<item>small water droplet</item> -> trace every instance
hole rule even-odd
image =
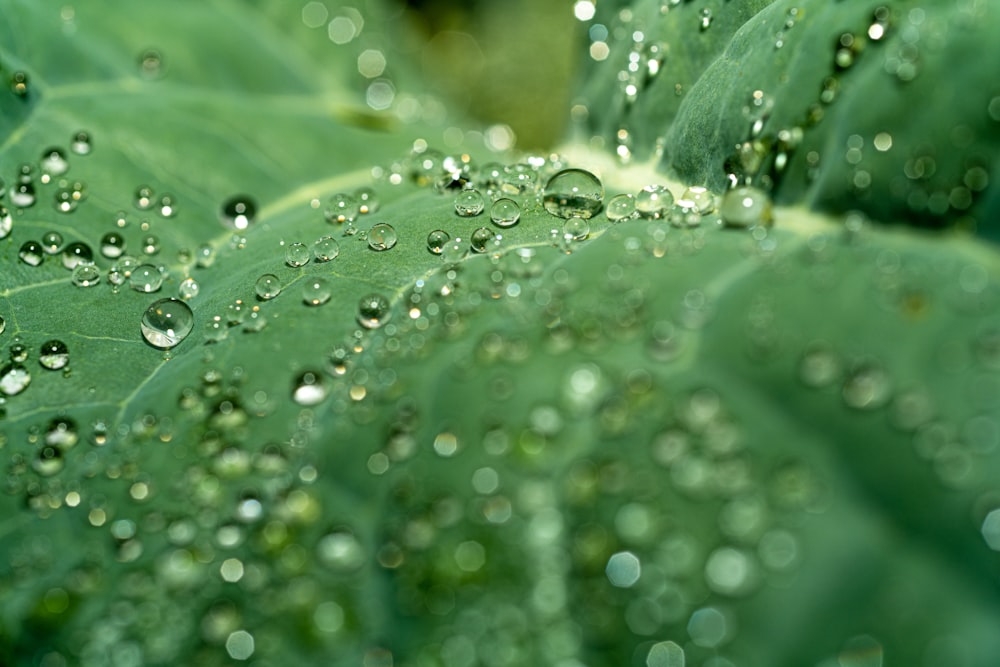
[[[103,256],[110,259],[116,259],[122,256],[125,251],[125,240],[123,236],[116,232],[109,232],[102,237],[100,243],[100,251]]]
[[[86,288],[95,286],[100,282],[101,276],[100,270],[93,263],[79,263],[73,270],[71,278],[72,283],[77,287]]]
[[[9,396],[16,396],[26,389],[31,382],[31,375],[25,367],[17,363],[5,365],[0,372],[0,391]]]
[[[398,239],[396,231],[389,223],[379,223],[372,226],[367,237],[369,247],[373,250],[378,251],[385,251],[393,248],[396,244]]]
[[[873,362],[864,362],[856,365],[850,370],[844,383],[842,393],[844,401],[849,407],[861,410],[869,410],[878,408],[886,404],[891,397],[892,388],[890,378],[882,366]]]
[[[142,240],[141,244],[142,252],[147,255],[151,256],[159,253],[161,247],[159,238],[154,235],[146,235]]]
[[[456,237],[446,242],[442,250],[441,255],[445,262],[449,264],[453,264],[462,260],[467,255],[467,249],[466,245],[460,237]]]
[[[241,195],[230,196],[221,206],[219,217],[221,223],[228,228],[242,231],[247,229],[256,221],[257,205],[254,199],[248,195]]]
[[[73,153],[80,155],[88,155],[92,150],[92,137],[87,131],[78,131],[73,137],[70,147]]]
[[[429,251],[434,254],[439,255],[442,253],[445,246],[451,238],[447,232],[442,230],[433,230],[428,234],[427,241],[427,246]]]
[[[140,54],[139,61],[140,72],[145,78],[152,79],[159,78],[163,73],[163,58],[159,51],[152,49],[148,49]]]
[[[201,244],[198,248],[195,254],[195,261],[197,266],[201,268],[208,268],[214,263],[216,254],[214,248],[208,244]]]
[[[64,175],[69,169],[69,164],[65,152],[60,148],[56,147],[52,147],[43,152],[39,162],[39,166],[41,170],[42,174],[50,177]]]
[[[88,244],[81,242],[74,242],[67,245],[64,249],[62,255],[62,261],[63,265],[66,269],[73,270],[81,263],[93,263],[93,252]]]
[[[64,461],[62,452],[57,447],[51,446],[42,446],[38,451],[32,463],[32,467],[39,475],[46,476],[51,476],[56,474],[64,468]]]
[[[478,190],[472,189],[462,191],[454,198],[454,206],[456,214],[463,217],[470,217],[477,216],[482,213],[485,207],[485,199]]]
[[[178,297],[184,300],[191,300],[197,297],[200,292],[200,285],[194,278],[189,276],[182,280],[178,286]]]
[[[492,222],[499,227],[506,228],[514,226],[519,221],[521,212],[518,204],[514,200],[507,198],[499,198],[491,205],[490,215]]]
[[[354,193],[354,198],[359,202],[359,211],[362,215],[376,212],[380,208],[380,203],[374,190],[368,187],[360,187]]]
[[[10,234],[13,224],[13,220],[12,216],[7,208],[0,204],[0,239],[6,238]],[[2,190],[3,186],[0,182],[0,195],[2,195]]]
[[[312,256],[308,247],[302,243],[295,242],[288,245],[285,251],[285,261],[287,265],[294,268],[298,268],[308,264]]]
[[[63,241],[62,235],[56,231],[49,231],[44,234],[42,238],[42,246],[45,253],[51,255],[57,254],[62,247]]]
[[[562,229],[563,239],[567,241],[581,241],[587,239],[590,233],[590,224],[585,218],[574,217],[568,219],[564,224]]]
[[[45,368],[49,370],[60,370],[67,366],[69,362],[69,353],[68,348],[65,343],[60,340],[55,339],[44,342],[40,349],[39,363]]]
[[[496,235],[493,231],[485,227],[480,227],[472,232],[470,240],[470,246],[474,252],[483,253],[487,251],[491,243],[494,239]]]
[[[242,299],[236,299],[227,307],[226,312],[227,320],[229,325],[232,326],[240,325],[244,322],[248,312],[247,306]]]
[[[1,315],[0,318],[0,334],[1,334],[5,331],[6,325],[6,321]]]
[[[344,223],[354,221],[357,217],[360,211],[360,206],[358,201],[351,195],[343,193],[337,193],[330,197],[324,215],[327,221],[333,223]]]
[[[68,188],[59,188],[53,196],[53,203],[55,210],[61,213],[72,213],[78,207],[79,201],[75,190]]]
[[[140,210],[147,210],[153,207],[154,190],[148,186],[138,186],[134,195],[133,202],[135,207]]]
[[[174,217],[177,212],[177,205],[173,195],[167,194],[163,194],[160,198],[157,211],[162,217],[167,218]]]
[[[704,187],[698,186],[691,186],[686,189],[680,198],[676,201],[676,205],[682,208],[693,210],[703,215],[708,214],[714,211],[716,205],[715,196],[708,190]]]
[[[332,288],[329,280],[320,276],[314,276],[307,279],[303,286],[302,297],[305,304],[309,306],[319,306],[328,302],[332,294]]]
[[[707,8],[703,8],[699,14],[699,29],[703,31],[707,30],[710,26],[712,22],[713,16],[711,9]]]
[[[630,194],[619,194],[612,198],[608,203],[605,211],[608,219],[613,222],[620,222],[634,218],[638,215],[636,210],[635,197]]]
[[[36,191],[33,183],[28,176],[28,180],[22,180],[10,186],[9,192],[11,204],[19,208],[27,208],[33,206],[36,201]]]
[[[667,187],[660,185],[650,185],[641,189],[635,196],[635,208],[641,218],[654,219],[658,219],[664,217],[674,202],[674,197]]]
[[[380,328],[389,319],[390,313],[390,306],[388,300],[380,294],[373,293],[362,298],[359,303],[357,318],[358,323],[364,327],[370,329]]]
[[[40,265],[44,259],[43,246],[38,241],[30,240],[23,243],[20,248],[18,255],[21,260],[30,266],[36,267]]]
[[[148,307],[142,317],[140,325],[141,332],[145,340],[154,347],[161,349],[172,349],[186,338],[193,328],[194,318],[191,308],[184,302],[175,298],[165,298],[156,301]]]
[[[9,351],[11,360],[16,363],[22,363],[26,361],[28,357],[28,353],[27,348],[24,344],[19,342],[19,337],[15,337],[15,342],[11,346]]]
[[[163,280],[163,275],[157,266],[150,264],[142,264],[133,268],[129,276],[130,285],[134,290],[145,293],[152,293],[157,291],[161,288]]]
[[[12,92],[19,97],[26,97],[29,93],[29,78],[28,74],[22,71],[16,71],[11,75],[10,86]]]
[[[325,262],[335,260],[339,255],[340,249],[339,244],[332,236],[322,236],[313,243],[313,256],[317,262]]]
[[[206,343],[215,343],[224,340],[228,334],[228,328],[221,316],[215,315],[205,324],[204,331],[204,336]]]
[[[328,394],[328,390],[321,374],[313,371],[304,371],[293,381],[292,398],[298,404],[304,406],[315,406],[322,402]]]
[[[552,215],[563,218],[589,218],[599,212],[603,203],[604,193],[603,185],[595,175],[582,169],[565,169],[552,176],[544,187],[542,198],[545,209]]]
[[[749,186],[735,188],[724,194],[719,209],[719,214],[724,224],[729,227],[746,228],[762,225],[770,225],[772,221],[772,211],[771,198],[765,191]]]
[[[278,296],[281,291],[281,283],[277,276],[270,274],[263,274],[257,280],[255,284],[255,291],[258,297],[263,300],[269,300]]]

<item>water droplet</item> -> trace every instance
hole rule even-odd
[[[309,306],[319,306],[328,302],[332,294],[331,284],[329,280],[320,276],[315,276],[307,279],[303,286],[302,295],[304,303]]]
[[[136,208],[140,210],[147,210],[153,207],[153,202],[154,192],[150,186],[141,186],[137,188],[134,197],[133,202]]]
[[[371,249],[377,251],[384,251],[393,248],[396,244],[398,239],[396,231],[392,226],[386,223],[379,223],[372,226],[368,234],[368,244]]]
[[[242,231],[247,229],[255,222],[257,210],[257,204],[251,196],[241,194],[233,196],[224,201],[220,209],[219,219],[222,224],[228,228]]]
[[[177,212],[177,207],[175,199],[171,194],[163,194],[160,198],[157,211],[162,217],[167,218],[174,217]]]
[[[19,394],[25,390],[30,383],[31,379],[31,375],[25,367],[18,363],[13,363],[5,366],[0,372],[0,389],[6,396],[13,396]]]
[[[17,363],[22,363],[26,361],[28,357],[27,347],[23,343],[17,342],[20,338],[15,336],[15,341],[10,348],[10,356],[11,360]]]
[[[710,27],[713,19],[713,15],[711,9],[707,8],[703,8],[700,12],[699,17],[699,28],[702,32],[706,30]]]
[[[328,394],[328,390],[321,374],[313,371],[304,371],[295,380],[293,384],[292,397],[297,404],[305,406],[313,406],[322,402]]]
[[[719,214],[724,224],[729,227],[746,228],[762,225],[770,225],[772,221],[772,209],[770,196],[762,190],[748,186],[736,188],[725,193],[719,208]]]
[[[19,97],[26,97],[29,92],[29,78],[28,74],[22,71],[16,71],[11,75],[10,86],[12,92]]]
[[[45,368],[49,370],[60,370],[67,366],[69,362],[69,353],[68,348],[65,343],[60,340],[55,339],[44,342],[40,349],[39,363]]]
[[[43,152],[39,162],[39,166],[43,175],[50,177],[64,175],[69,169],[69,163],[63,150],[56,147],[52,147]]]
[[[872,362],[862,362],[851,369],[844,384],[842,392],[845,403],[850,407],[862,410],[874,409],[885,405],[891,397],[891,381],[885,369],[879,364]]]
[[[70,147],[73,153],[80,155],[88,155],[92,150],[92,138],[88,132],[84,131],[78,131],[73,137]]]
[[[163,73],[163,58],[159,51],[152,49],[148,49],[140,54],[139,61],[140,72],[142,76],[148,79],[152,79],[159,78]]]
[[[45,446],[40,448],[32,464],[32,468],[40,475],[45,476],[51,476],[56,474],[62,470],[64,466],[64,461],[62,452],[56,447],[52,446]]]
[[[258,297],[263,300],[269,300],[278,296],[281,291],[281,283],[277,276],[270,274],[263,274],[257,280],[255,284],[255,291]]]
[[[470,246],[474,252],[482,253],[486,252],[489,248],[496,235],[493,231],[485,227],[480,227],[472,232],[470,239]]]
[[[563,218],[589,218],[599,212],[603,203],[604,193],[603,185],[595,175],[582,169],[565,169],[552,176],[543,189],[543,205],[550,214]]]
[[[89,245],[82,242],[74,242],[67,245],[64,249],[62,255],[62,260],[63,266],[67,269],[72,270],[82,263],[93,263],[93,252]]]
[[[147,293],[152,293],[157,291],[161,288],[163,280],[163,276],[158,267],[151,264],[142,264],[133,268],[129,276],[130,286],[137,291]]]
[[[230,326],[235,326],[243,323],[248,313],[248,308],[242,299],[236,299],[226,308],[226,318]]]
[[[288,266],[295,268],[301,267],[307,264],[310,260],[312,255],[308,247],[304,243],[295,242],[288,245],[285,251],[285,261]]]
[[[10,234],[13,224],[13,218],[7,208],[0,204],[0,239],[6,238]],[[0,183],[0,190],[2,190],[2,183]]]
[[[142,239],[141,248],[143,253],[150,256],[158,254],[160,250],[160,241],[158,237],[154,235],[147,235]]]
[[[390,306],[388,300],[384,297],[378,294],[373,293],[362,298],[359,303],[357,318],[358,323],[364,327],[370,329],[380,328],[389,319],[390,311]]]
[[[0,334],[1,334],[5,331],[6,325],[6,321],[1,315],[0,318]]]
[[[703,215],[710,213],[714,210],[716,205],[715,196],[708,190],[704,187],[698,186],[691,186],[686,189],[680,198],[676,201],[676,205],[682,208],[693,210]]]
[[[53,202],[55,210],[61,213],[72,213],[78,206],[79,202],[76,191],[69,188],[60,188],[55,192]]]
[[[175,298],[164,298],[156,301],[148,307],[142,317],[140,325],[141,332],[145,340],[154,347],[161,349],[171,349],[184,340],[192,330],[194,323],[194,317],[191,308],[184,302]]]
[[[22,261],[30,266],[36,267],[40,265],[44,258],[43,247],[38,241],[30,240],[23,243],[19,250],[18,256]]]
[[[806,386],[813,388],[821,388],[832,384],[840,380],[842,373],[841,363],[834,350],[828,345],[824,343],[813,343],[805,352],[799,362],[799,377]]]
[[[208,268],[213,264],[216,256],[215,250],[210,244],[201,244],[198,248],[195,254],[195,261],[197,266],[201,268]]]
[[[317,262],[324,262],[331,261],[339,256],[340,249],[339,244],[332,236],[322,236],[313,243],[313,256]]]
[[[445,262],[452,264],[459,262],[466,256],[467,252],[466,245],[461,238],[457,237],[446,242],[442,250],[441,255]]]
[[[517,224],[520,218],[520,207],[514,200],[507,198],[499,198],[491,205],[490,215],[492,222],[500,227],[506,228]]]
[[[19,208],[27,208],[33,206],[36,201],[36,194],[34,185],[29,176],[29,180],[22,180],[15,184],[11,185],[9,191],[11,204]]]
[[[125,251],[125,240],[123,236],[116,232],[109,232],[102,237],[100,243],[100,251],[103,256],[110,259],[118,259]]]
[[[62,235],[56,231],[49,231],[44,234],[42,238],[42,246],[45,253],[51,255],[57,254],[62,247],[63,241]]]
[[[85,288],[95,286],[100,282],[101,276],[100,270],[93,263],[79,263],[73,270],[71,278],[72,283],[77,287]]]
[[[608,203],[605,211],[608,219],[613,222],[619,222],[631,219],[637,216],[635,197],[630,194],[619,194],[612,198]]]
[[[428,234],[427,241],[427,246],[429,251],[434,254],[439,255],[442,253],[445,246],[451,238],[447,232],[442,230],[433,230]]]
[[[178,297],[184,300],[191,300],[197,297],[200,292],[200,285],[194,278],[189,276],[182,280],[178,286]]]
[[[224,340],[228,334],[228,328],[221,316],[215,315],[205,324],[204,331],[204,336],[206,343],[215,343]]]
[[[330,197],[324,215],[327,221],[333,223],[343,223],[355,221],[360,212],[360,206],[357,200],[351,195],[343,193],[337,193]]]
[[[482,213],[485,207],[485,201],[482,195],[477,189],[462,190],[454,199],[454,207],[457,214],[463,217],[471,217],[476,216]]]
[[[664,217],[674,202],[674,197],[667,187],[660,185],[650,185],[641,189],[635,197],[635,209],[641,217],[649,219],[658,219]]]
[[[374,190],[368,187],[360,187],[354,193],[354,198],[359,202],[359,212],[362,214],[368,214],[376,212],[380,208],[380,203]]]
[[[590,225],[588,221],[583,218],[574,217],[569,219],[564,223],[562,231],[564,241],[581,241],[587,239],[590,233]]]

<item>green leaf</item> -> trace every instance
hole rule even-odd
[[[845,3],[805,6],[784,47],[774,52],[772,21],[788,12],[784,2],[711,5],[713,21],[699,32],[700,7],[686,3],[634,3],[628,24],[691,32],[671,43],[663,69],[627,110],[619,104],[617,51],[583,75],[590,120],[609,139],[624,117],[633,136],[631,165],[585,135],[548,157],[493,154],[507,134],[502,125],[484,132],[454,110],[424,96],[418,62],[434,62],[394,7],[368,1],[358,8],[217,0],[161,7],[109,2],[59,10],[16,2],[0,34],[2,74],[28,73],[26,89],[0,92],[0,153],[13,229],[1,242],[0,311],[4,351],[24,345],[31,384],[4,399],[0,435],[6,493],[0,497],[0,662],[12,664],[254,664],[851,666],[946,664],[991,667],[999,653],[997,588],[998,262],[995,249],[966,234],[878,228],[858,212],[832,219],[807,210],[816,203],[893,218],[833,187],[844,167],[823,160],[819,177],[807,182],[806,143],[850,136],[847,89],[792,157],[784,174],[754,172],[752,183],[775,186],[774,223],[736,229],[719,220],[720,163],[746,132],[741,85],[732,83],[737,54],[777,86],[794,43],[826,49],[820,35],[853,10]],[[686,188],[649,167],[659,137],[667,142],[659,165],[717,190],[703,209],[611,223],[605,210],[611,196],[662,183],[681,199]],[[589,169],[603,180],[605,209],[587,220],[557,218],[543,207],[542,185],[566,166]],[[57,254],[32,267],[18,257],[24,243],[52,232],[93,247],[102,282],[78,288]],[[151,303],[186,289],[194,330],[167,352],[145,342],[139,325]],[[97,253],[107,232],[121,233],[128,252],[165,269],[162,287],[150,293],[109,285],[115,260]],[[378,202],[351,223],[326,220],[332,197],[370,187]],[[764,132],[802,114],[804,93],[788,80]],[[338,256],[290,267],[286,252],[330,235]],[[518,201],[521,220],[510,228],[490,224],[490,200],[501,193]],[[466,178],[486,195],[485,212],[457,216],[454,198]],[[254,221],[238,230],[220,220],[234,195],[256,202]],[[51,146],[65,149],[70,170],[45,184],[38,163]],[[15,207],[18,164],[34,163],[35,205]],[[70,365],[53,371],[40,365],[41,347],[53,339],[67,344]],[[864,52],[842,79],[862,78],[871,56],[899,39],[901,8],[886,41]],[[458,242],[443,257],[428,251],[428,234],[439,229]],[[55,210],[59,189],[83,194],[72,213]],[[905,122],[892,118],[893,150],[909,147]],[[396,245],[376,251],[380,222],[394,227]],[[81,129],[94,139],[86,156],[67,149]],[[317,280],[326,281],[330,300],[310,306]],[[478,227],[493,233],[474,254],[467,249]],[[136,192],[152,189],[152,208],[137,208]],[[370,313],[370,294],[385,298],[388,310]],[[955,13],[991,11],[969,2]],[[896,168],[872,163],[875,178]]]

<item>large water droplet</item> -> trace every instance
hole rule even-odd
[[[507,198],[499,198],[491,205],[490,215],[492,222],[498,226],[505,228],[513,226],[519,221],[521,212],[518,204],[514,200]]]
[[[74,242],[67,245],[64,249],[62,255],[62,261],[63,265],[66,269],[73,270],[81,263],[93,263],[93,252],[88,244],[81,242]]]
[[[472,217],[481,214],[485,206],[485,201],[482,195],[478,190],[471,189],[469,190],[464,190],[455,196],[454,207],[457,215],[464,217]]]
[[[313,243],[313,256],[317,262],[324,262],[331,261],[339,256],[340,249],[339,244],[332,236],[322,236]]]
[[[428,250],[433,254],[440,255],[451,237],[446,231],[440,230],[433,230],[428,234],[427,241]]]
[[[484,227],[480,227],[472,232],[470,239],[470,246],[474,252],[481,253],[485,253],[489,248],[496,235],[491,229]]]
[[[381,295],[372,293],[366,296],[359,301],[357,320],[364,328],[373,329],[381,327],[389,319],[390,311],[390,305],[387,299]]]
[[[64,461],[62,452],[57,447],[51,446],[45,446],[39,449],[32,463],[32,467],[40,476],[51,476],[56,474],[64,468]]]
[[[674,197],[667,187],[660,185],[650,185],[641,189],[635,196],[635,209],[642,218],[657,219],[664,217],[669,209],[674,204]]]
[[[200,292],[201,286],[194,278],[189,276],[182,280],[178,286],[178,297],[184,300],[191,300],[197,297]]]
[[[263,300],[269,300],[278,296],[281,291],[281,284],[279,278],[272,274],[263,274],[257,280],[255,284],[255,291],[258,297]]]
[[[25,390],[30,383],[31,379],[30,372],[22,365],[18,363],[14,363],[4,366],[0,372],[0,389],[6,396],[13,396],[19,394]]]
[[[148,293],[152,293],[157,291],[161,288],[163,280],[163,275],[157,266],[150,264],[142,264],[132,269],[129,279],[132,289],[141,292]]]
[[[613,222],[619,222],[633,218],[637,215],[635,200],[634,196],[630,194],[619,194],[612,198],[608,203],[606,209],[606,215],[609,220]]]
[[[82,155],[88,155],[92,150],[92,137],[87,131],[78,131],[73,137],[70,147],[75,154]]]
[[[762,190],[745,185],[726,192],[719,207],[719,214],[724,224],[731,227],[746,228],[761,225],[769,225],[772,221],[772,209],[770,196]]]
[[[550,214],[563,218],[589,218],[599,212],[603,203],[604,193],[603,185],[595,175],[582,169],[565,169],[552,176],[543,188],[543,205]]]
[[[315,276],[307,279],[303,286],[302,294],[304,303],[309,306],[319,306],[328,302],[332,294],[332,288],[329,280],[321,276]]]
[[[182,342],[192,330],[194,323],[194,318],[192,310],[185,302],[175,298],[164,298],[156,301],[148,307],[141,319],[140,328],[143,336],[150,345],[162,349],[170,349]]]
[[[43,249],[46,254],[53,255],[58,253],[62,247],[63,241],[63,237],[58,231],[49,231],[44,234],[42,238],[42,243]]]
[[[237,230],[245,230],[255,222],[257,209],[256,201],[248,195],[241,195],[230,196],[221,206],[219,218],[221,223],[226,227]]]
[[[8,209],[1,205],[0,206],[0,239],[6,238],[10,234],[13,224],[13,219]]]
[[[69,163],[63,150],[56,147],[52,147],[43,152],[39,162],[39,166],[44,176],[50,177],[64,175],[69,169]]]
[[[74,269],[71,278],[72,283],[77,287],[85,288],[95,286],[100,282],[101,276],[100,270],[93,263],[80,263]]]
[[[343,193],[337,193],[331,197],[324,212],[326,220],[333,223],[344,223],[354,221],[360,213],[360,205],[356,198],[351,195]]]
[[[327,396],[328,390],[321,374],[313,371],[304,371],[295,380],[293,384],[292,397],[297,404],[305,406],[313,406],[322,402]]]
[[[116,232],[109,232],[102,237],[100,243],[100,251],[103,256],[110,259],[118,259],[125,251],[125,240],[123,236]]]
[[[26,264],[35,267],[40,265],[44,258],[44,252],[42,246],[38,241],[30,240],[23,243],[20,248],[18,254],[19,258]]]
[[[396,231],[392,226],[386,223],[379,223],[372,226],[367,237],[369,246],[372,250],[379,251],[384,251],[392,248],[396,245],[398,238]]]
[[[289,267],[298,268],[304,266],[310,261],[312,255],[308,247],[302,243],[295,242],[288,245],[285,251],[285,262]]]

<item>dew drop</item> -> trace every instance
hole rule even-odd
[[[67,245],[63,251],[62,256],[62,260],[63,266],[67,269],[72,270],[82,263],[93,263],[93,252],[89,245],[82,242],[74,242]]]
[[[152,293],[157,291],[161,288],[163,280],[163,275],[157,266],[150,264],[142,264],[133,268],[129,276],[130,285],[134,290],[145,293]]]
[[[167,194],[162,194],[157,207],[157,211],[161,217],[168,218],[174,217],[177,212],[177,205],[173,195]]]
[[[691,186],[686,189],[676,203],[680,207],[693,210],[703,215],[710,213],[715,209],[716,205],[715,196],[707,188],[699,186]]]
[[[103,256],[110,259],[117,259],[123,255],[125,251],[125,240],[123,236],[116,232],[108,232],[100,239],[100,251]]]
[[[31,375],[25,367],[18,363],[13,363],[5,366],[0,372],[0,389],[5,395],[10,396],[18,395],[25,390],[30,383],[31,379]]]
[[[27,73],[22,71],[16,71],[11,75],[10,88],[13,93],[19,97],[26,97],[29,93],[29,77]]]
[[[134,194],[133,203],[136,208],[140,210],[147,210],[153,207],[153,203],[154,191],[148,186],[139,186]]]
[[[711,25],[713,19],[713,15],[711,9],[707,8],[703,8],[700,12],[699,17],[699,29],[703,31],[707,30]]]
[[[36,193],[34,185],[29,178],[28,180],[22,180],[15,184],[11,185],[9,191],[11,204],[19,208],[27,208],[33,206],[36,201]]]
[[[55,193],[53,202],[55,210],[61,213],[72,213],[78,206],[79,202],[76,191],[69,188],[59,188]]]
[[[78,155],[88,155],[92,150],[92,139],[89,133],[85,131],[78,131],[73,137],[70,146],[72,152]]]
[[[368,187],[364,187],[357,189],[354,193],[354,198],[358,201],[360,214],[369,214],[378,211],[380,203],[374,190]]]
[[[466,256],[467,252],[466,245],[461,238],[457,237],[446,242],[442,250],[441,255],[445,262],[452,264],[459,262]]]
[[[11,214],[7,208],[0,204],[0,239],[6,238],[10,234],[13,224],[13,219]],[[0,184],[0,189],[2,189],[2,184]]]
[[[263,274],[257,280],[255,284],[255,291],[258,297],[263,300],[269,300],[278,296],[281,291],[281,283],[277,276],[270,274]]]
[[[204,336],[206,343],[215,343],[224,340],[228,334],[228,328],[221,316],[215,315],[204,325]]]
[[[339,243],[332,236],[322,236],[313,243],[313,256],[317,262],[326,262],[331,261],[338,257],[340,250]]]
[[[574,217],[569,219],[564,223],[562,231],[563,239],[567,241],[581,241],[587,239],[590,233],[590,224],[585,218]]]
[[[519,221],[521,212],[518,204],[514,200],[507,198],[500,198],[493,203],[490,210],[490,216],[493,223],[500,227],[506,228],[514,226]]]
[[[245,230],[255,223],[257,209],[257,205],[254,199],[248,195],[239,194],[231,197],[224,201],[220,209],[219,217],[220,221],[225,227],[240,231]]]
[[[550,214],[563,218],[590,218],[601,210],[605,191],[600,181],[593,173],[580,169],[565,169],[552,176],[546,184],[542,192],[543,205]]]
[[[304,243],[294,242],[287,246],[285,253],[285,262],[289,267],[298,268],[304,266],[310,261],[312,255],[309,249]]]
[[[69,169],[69,163],[63,150],[56,147],[52,147],[43,152],[39,162],[39,166],[43,174],[50,177],[64,175]]]
[[[630,194],[619,194],[609,200],[605,211],[608,219],[613,222],[619,222],[631,219],[637,216],[635,197]]]
[[[42,446],[38,451],[32,463],[32,467],[40,476],[51,476],[56,474],[64,468],[64,460],[62,452],[56,447],[52,446]]]
[[[26,346],[19,342],[19,338],[15,336],[15,342],[11,346],[9,351],[11,360],[16,363],[22,363],[26,361],[28,357],[28,352]]]
[[[178,297],[184,300],[191,300],[197,297],[200,292],[200,285],[194,278],[189,276],[182,280],[178,286]]]
[[[440,255],[451,237],[446,231],[440,230],[433,230],[428,234],[427,241],[428,250],[435,255]]]
[[[72,283],[77,287],[85,288],[95,286],[100,282],[101,276],[100,270],[93,263],[79,263],[73,270],[71,278]]]
[[[327,279],[320,276],[315,276],[307,279],[302,290],[302,297],[305,304],[309,306],[319,306],[325,304],[330,300],[332,293],[331,282]]]
[[[140,54],[139,61],[140,73],[145,77],[149,79],[154,79],[163,75],[163,58],[159,51],[152,49],[148,49]]]
[[[314,406],[322,402],[328,394],[328,390],[324,381],[320,373],[312,371],[305,371],[296,377],[293,384],[292,395],[293,400],[298,404],[304,406]]]
[[[393,248],[396,244],[398,239],[396,231],[392,226],[386,223],[379,223],[372,226],[368,234],[368,244],[371,249],[377,251],[385,251]]]
[[[865,362],[857,365],[849,372],[842,391],[844,401],[849,407],[861,410],[868,410],[877,408],[886,404],[891,396],[891,381],[886,371],[881,365],[871,362]]]
[[[186,338],[193,328],[194,318],[191,308],[184,302],[175,298],[165,298],[156,301],[148,307],[142,317],[140,325],[141,332],[145,340],[154,347],[161,349],[172,349]]]
[[[44,234],[42,238],[42,245],[45,253],[51,255],[57,254],[61,250],[63,242],[63,237],[58,231],[49,231]]]
[[[375,329],[381,327],[389,319],[390,311],[390,306],[388,300],[381,295],[372,293],[362,298],[359,302],[357,318],[358,323],[364,327],[370,329]]]
[[[485,207],[485,201],[483,196],[477,189],[462,190],[454,199],[454,206],[456,214],[463,217],[470,217],[477,216],[482,213]]]
[[[208,244],[202,244],[197,248],[195,255],[195,262],[198,267],[203,268],[208,268],[214,263],[216,254],[214,248]]]
[[[36,267],[40,265],[44,258],[43,247],[38,241],[30,240],[23,243],[20,248],[18,253],[19,259],[30,266]]]
[[[635,196],[635,209],[641,218],[654,219],[658,219],[664,217],[674,202],[674,197],[667,187],[660,185],[650,185],[641,189]]]
[[[495,239],[496,235],[491,229],[484,227],[480,227],[472,232],[470,239],[470,246],[474,252],[483,253],[487,251],[492,241]]]
[[[719,215],[726,226],[738,228],[747,228],[762,225],[770,225],[772,221],[772,208],[770,196],[762,190],[748,186],[733,189],[724,194],[719,209]]]
[[[327,221],[333,223],[342,223],[355,221],[360,212],[360,207],[359,203],[355,197],[351,195],[343,193],[337,193],[331,197],[325,210],[324,215]]]
[[[235,326],[243,323],[248,313],[248,308],[242,299],[236,299],[226,308],[226,315],[227,321],[230,326]]]
[[[68,348],[65,343],[60,340],[55,339],[44,342],[40,349],[39,363],[45,368],[49,370],[60,370],[67,366],[69,362],[69,353]]]
[[[1,334],[5,331],[6,325],[6,321],[1,315],[0,318],[0,334]]]
[[[154,235],[147,235],[142,239],[141,248],[143,253],[150,256],[158,254],[160,250],[160,241],[158,237]]]

